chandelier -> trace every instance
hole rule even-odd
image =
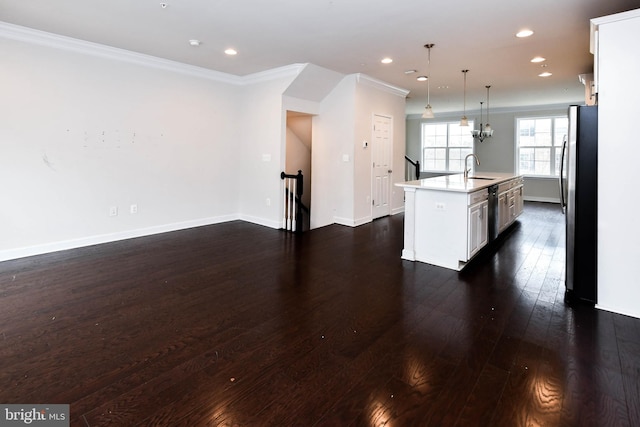
[[[476,139],[480,142],[484,142],[484,139],[492,137],[493,131],[489,122],[489,90],[491,86],[487,85],[486,87],[487,91],[487,123],[483,126],[483,101],[480,102],[480,110],[481,116],[479,129],[475,129],[471,130],[472,135],[474,139]]]

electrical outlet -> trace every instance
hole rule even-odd
[[[436,210],[444,211],[446,207],[444,203],[440,202],[436,202],[435,206]]]
[[[271,206],[271,202],[270,198],[266,198],[266,206]]]
[[[118,207],[116,206],[111,206],[109,209],[109,216],[117,216],[118,214]]]
[[[136,204],[131,204],[130,207],[130,213],[133,214],[137,214],[138,212],[138,205]]]

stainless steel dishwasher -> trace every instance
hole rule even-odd
[[[498,184],[493,184],[488,189],[488,237],[490,242],[496,239],[498,232],[498,223],[499,219],[498,210]]]

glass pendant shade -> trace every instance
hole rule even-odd
[[[466,115],[461,118],[459,126],[464,127],[470,126],[469,125],[468,120],[466,116]]]
[[[426,119],[430,118],[434,118],[434,114],[432,108],[430,104],[428,104],[425,108],[425,110],[422,116],[422,118],[426,118]]]

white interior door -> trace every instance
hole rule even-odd
[[[374,115],[372,146],[372,218],[376,219],[390,214],[390,200],[392,164],[391,159],[391,118],[379,115]]]

